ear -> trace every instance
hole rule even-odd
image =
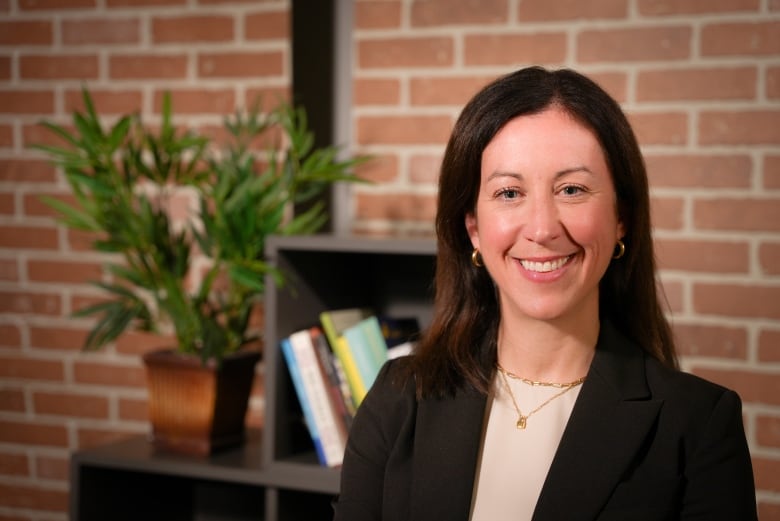
[[[474,248],[479,248],[479,238],[477,218],[473,212],[468,212],[465,217],[465,225],[467,233],[469,237]]]
[[[626,234],[625,226],[622,220],[619,219],[617,223],[617,239],[622,239]]]

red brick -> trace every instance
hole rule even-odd
[[[0,244],[8,248],[43,249],[49,250],[58,248],[58,237],[57,230],[51,227],[33,226],[0,225]]]
[[[140,42],[140,20],[136,18],[91,18],[82,20],[63,20],[61,27],[63,44],[72,45],[99,44],[103,45],[122,44],[136,44]]]
[[[371,78],[360,78],[353,81],[353,88],[352,99],[353,105],[397,105],[400,101],[400,82],[395,79]]]
[[[780,110],[764,110],[728,111],[704,111],[700,114],[699,123],[699,142],[704,145],[728,144],[733,145],[761,145],[765,144],[772,145],[780,144],[780,127],[777,123],[780,118]]]
[[[290,37],[290,26],[289,13],[286,11],[278,12],[264,12],[249,14],[246,15],[244,32],[246,40],[269,40],[273,39],[286,40]]]
[[[104,396],[100,396],[65,392],[44,392],[43,391],[33,393],[33,406],[36,414],[63,416],[78,418],[103,419],[107,419],[109,412],[109,405],[108,398]]]
[[[121,80],[132,79],[164,79],[185,78],[187,74],[187,56],[183,54],[162,55],[140,54],[130,54],[126,55],[114,55],[109,57],[109,76],[113,79]]]
[[[763,167],[763,186],[772,189],[780,189],[780,155],[768,155],[764,158]]]
[[[358,167],[356,173],[361,177],[375,183],[389,183],[396,182],[399,178],[399,163],[397,155],[383,155],[379,156],[373,156],[370,161]]]
[[[780,393],[776,393],[776,374],[765,372],[756,372],[747,370],[721,369],[695,367],[692,373],[736,391],[744,402],[776,405],[780,404]]]
[[[42,80],[77,79],[75,80],[97,79],[99,65],[97,56],[93,54],[85,55],[22,55],[18,61],[21,79]]]
[[[722,100],[748,100],[755,99],[757,94],[757,67],[741,67],[731,69],[721,68],[701,69],[661,70],[643,71],[639,73],[636,83],[636,97],[638,101]]]
[[[145,388],[145,369],[140,366],[140,361],[135,365],[121,365],[98,362],[92,362],[81,359],[74,364],[74,380],[78,383],[100,385],[109,385],[113,387]]]
[[[49,360],[20,357],[0,356],[0,376],[5,379],[15,379],[49,381],[62,381],[64,377],[64,368],[62,362]]]
[[[765,521],[775,521],[780,520],[780,503],[772,503],[767,500],[761,499],[757,501],[758,511],[758,519]]]
[[[666,154],[662,155],[646,154],[645,157],[650,185],[655,188],[705,188],[716,189],[747,188],[751,187],[751,177],[753,164],[751,157],[747,155],[692,155]]]
[[[35,293],[20,291],[0,291],[0,312],[17,313],[25,314],[29,313],[45,315],[60,315],[62,306],[61,296],[57,294]]]
[[[40,160],[16,158],[9,158],[5,159],[0,159],[0,182],[48,183],[52,183],[57,179],[55,167],[45,160]]]
[[[10,347],[17,348],[21,347],[21,331],[18,326],[11,324],[0,324],[0,347]]]
[[[65,512],[68,507],[68,491],[60,488],[52,488],[51,486],[40,484],[22,484],[0,483],[0,497],[6,498],[2,505],[7,508],[33,509],[40,511]]]
[[[630,113],[628,116],[638,140],[641,145],[682,145],[688,143],[688,117],[685,113],[671,112],[650,112],[646,113]]]
[[[9,114],[51,114],[54,110],[54,93],[49,90],[14,90],[0,89],[0,113]],[[5,146],[10,146],[11,142],[4,139]],[[13,135],[9,133],[9,139]]]
[[[743,360],[747,358],[747,333],[744,328],[709,325],[689,324],[683,324],[675,323],[674,330],[678,354],[685,357],[692,356],[711,357]]]
[[[753,469],[755,478],[756,490],[770,491],[775,493],[780,492],[780,460],[776,459],[770,459],[767,457],[753,457]],[[767,518],[761,518],[762,520]]]
[[[565,33],[559,32],[540,32],[527,34],[482,34],[466,35],[464,45],[464,61],[466,65],[478,66],[483,65],[512,65],[520,63],[540,63],[545,64],[560,63],[565,60],[567,53],[567,37]]]
[[[59,447],[66,447],[68,444],[68,435],[66,427],[62,425],[49,424],[37,422],[9,421],[0,420],[0,442],[29,445]],[[0,492],[0,497],[4,496]]]
[[[707,240],[675,239],[657,239],[656,244],[656,252],[660,269],[667,270],[678,270],[692,272],[728,273],[748,273],[750,268],[750,245],[745,242],[731,242]]]
[[[70,461],[68,457],[61,457],[42,455],[36,455],[35,462],[36,475],[40,478],[51,480],[66,481],[70,475]]]
[[[0,452],[0,475],[20,477],[30,476],[30,466],[28,458],[25,454],[21,453]]]
[[[255,87],[246,89],[244,100],[242,104],[245,107],[252,107],[257,105],[260,110],[265,111],[270,111],[274,108],[281,102],[290,102],[292,96],[289,87],[282,86],[276,87],[268,86],[270,87]],[[224,132],[224,127],[219,129]]]
[[[780,362],[780,330],[762,330],[759,335],[758,344],[758,359],[763,362]]]
[[[284,57],[281,51],[271,51],[267,52],[202,53],[198,58],[197,69],[199,78],[231,78],[253,76],[261,77],[280,76],[284,73]]]
[[[142,355],[148,352],[165,348],[175,345],[175,339],[171,336],[167,336],[138,331],[127,331],[116,340],[116,352],[123,354]]]
[[[143,8],[157,6],[168,6],[185,5],[189,0],[106,0],[107,7],[112,8]]]
[[[617,101],[620,103],[625,102],[628,98],[627,74],[622,72],[595,72],[588,74],[588,77],[598,84]]]
[[[6,148],[14,146],[13,128],[10,125],[0,124],[0,147]],[[9,103],[5,103],[3,98],[8,94],[8,91],[0,91],[0,102],[0,112],[7,113],[10,111],[4,110],[6,105],[11,106],[13,105]],[[51,100],[51,106],[53,109],[53,97],[51,94],[48,99]]]
[[[604,0],[597,2],[584,2],[577,0],[556,1],[552,2],[548,0],[524,0],[519,4],[518,13],[518,19],[522,22],[538,22],[571,20],[576,21],[606,19],[625,19],[628,13],[628,0]]]
[[[684,26],[667,26],[665,27],[640,27],[625,29],[584,30],[577,36],[577,61],[584,63],[613,62],[636,62],[661,60],[668,61],[689,59],[691,55],[691,45],[692,31],[690,27]]]
[[[431,195],[403,194],[376,194],[358,193],[357,201],[356,217],[360,219],[378,219],[392,221],[415,221],[428,222],[432,221],[435,215],[435,198]]]
[[[27,271],[29,280],[41,282],[70,283],[84,283],[101,280],[103,272],[101,263],[93,262],[60,260],[32,259],[27,262]]]
[[[412,27],[425,27],[449,25],[478,25],[482,26],[508,22],[508,0],[462,0],[455,2],[448,0],[417,0],[412,2],[410,18]]]
[[[762,243],[759,247],[759,261],[762,273],[768,275],[780,275],[780,243],[776,242],[771,243]]]
[[[765,88],[767,97],[771,99],[776,99],[780,98],[780,67],[769,67],[766,72],[766,86]]]
[[[452,65],[454,61],[454,43],[452,37],[411,37],[402,38],[361,40],[357,42],[357,51],[359,67],[364,68],[406,68],[429,67],[443,67]]]
[[[136,112],[141,109],[143,101],[142,91],[130,90],[111,91],[105,90],[90,90],[89,92],[96,110],[102,115],[122,115]],[[65,111],[69,113],[76,111],[83,112],[85,109],[83,101],[83,95],[81,90],[67,90],[65,93]]]
[[[12,70],[11,69],[12,65],[11,56],[0,56],[0,81],[7,81],[11,79]]]
[[[760,446],[769,447],[780,448],[780,417],[776,416],[760,415],[756,419],[756,440]]]
[[[662,308],[664,312],[678,313],[682,312],[684,299],[684,289],[683,285],[680,281],[664,280],[658,284],[658,290],[662,303]]]
[[[694,201],[693,216],[695,228],[702,230],[768,231],[780,231],[780,199],[727,198],[715,198],[698,200]]]
[[[22,124],[22,145],[26,148],[38,145],[46,145],[61,146],[65,144],[65,141],[52,131],[38,123],[32,124]],[[73,131],[73,126],[65,123],[64,128],[69,131]],[[53,118],[47,118],[48,121],[53,121]],[[60,120],[58,123],[63,124]]]
[[[20,9],[24,11],[53,10],[63,10],[76,9],[88,7],[94,7],[96,4],[96,0],[19,0],[18,3]]]
[[[35,348],[60,350],[75,351],[81,350],[87,335],[87,331],[82,329],[57,327],[53,326],[30,326],[30,347]]]
[[[401,21],[401,2],[398,0],[372,0],[368,1],[360,1],[354,2],[354,26],[358,29],[384,29],[400,27]]]
[[[357,141],[361,144],[410,144],[414,145],[429,144],[441,144],[446,142],[452,127],[452,119],[447,116],[425,115],[409,115],[407,116],[368,116],[360,117],[357,122]]]
[[[19,272],[19,265],[16,259],[0,259],[0,280],[5,281],[20,281]]]
[[[743,23],[716,23],[705,25],[701,30],[701,56],[736,56],[740,55],[755,56],[770,56],[780,53],[780,22],[747,22]]]
[[[705,1],[697,0],[639,0],[638,7],[639,13],[646,16],[658,16],[692,14],[724,13],[733,12],[744,12],[755,11],[760,7],[759,0],[709,0]]]
[[[157,43],[190,43],[223,42],[234,40],[234,22],[232,17],[212,15],[208,16],[203,16],[187,16],[163,18],[158,16],[152,20],[152,42]]]
[[[10,192],[6,193],[0,193],[0,215],[11,216],[15,215],[17,213],[16,204],[16,198],[14,194]]]
[[[16,20],[12,21],[4,21],[0,22],[0,45],[7,45],[11,46],[24,45],[51,45],[53,42],[53,30],[51,21],[33,21]]]
[[[473,76],[441,77],[422,77],[412,78],[410,85],[410,96],[412,105],[453,105],[461,107],[475,94],[494,78],[475,75]]]
[[[436,184],[438,180],[442,161],[442,155],[420,155],[416,154],[411,156],[408,167],[409,173],[409,180],[415,184]]]
[[[683,224],[683,218],[684,202],[681,198],[665,197],[651,197],[651,211],[653,227],[659,229],[677,230],[682,228]]]
[[[0,389],[0,411],[22,413],[26,411],[25,399],[24,392],[19,389],[13,389],[5,387]]]
[[[706,283],[702,282],[693,284],[692,298],[694,310],[699,314],[757,319],[758,318],[780,319],[780,287],[762,286],[758,285],[719,283]],[[780,405],[780,392],[777,399]]]
[[[171,91],[173,109],[176,114],[201,114],[206,113],[224,115],[231,113],[235,110],[236,103],[234,90],[230,89],[209,89],[204,88],[197,90],[175,90]],[[154,97],[154,102],[155,112],[159,113],[161,111],[163,91],[156,91]]]
[[[146,400],[127,398],[119,397],[118,413],[119,419],[125,421],[148,422],[149,418],[148,403]]]

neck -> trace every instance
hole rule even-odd
[[[505,370],[527,379],[552,382],[569,382],[585,376],[595,353],[595,348],[599,331],[599,323],[597,319],[585,322],[579,321],[575,324],[571,324],[532,320],[514,321],[510,323],[502,318],[498,335],[498,362]]]

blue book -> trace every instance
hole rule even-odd
[[[300,403],[304,418],[306,424],[312,439],[318,459],[321,465],[327,465],[327,460],[318,433],[311,408],[306,395],[305,389],[289,338],[285,338],[280,341],[281,349],[287,365],[296,394]]]
[[[383,364],[387,359],[387,347],[376,317],[371,316],[344,330],[343,336],[354,359],[362,382],[366,390],[370,388]]]

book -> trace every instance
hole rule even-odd
[[[372,315],[345,329],[343,333],[343,338],[355,362],[361,382],[362,388],[354,398],[358,406],[373,383],[382,366],[388,360],[387,346],[378,318]]]
[[[321,464],[330,467],[340,466],[342,462],[346,443],[346,430],[331,397],[331,392],[316,351],[315,338],[323,333],[317,326],[295,332],[289,336],[289,343],[293,356],[293,362],[297,367],[303,395],[303,401],[308,402],[308,407],[314,428],[309,431],[317,431],[312,441],[318,442],[320,448],[318,455]]]
[[[356,409],[360,402],[359,397],[365,396],[367,390],[360,375],[356,362],[343,336],[344,330],[358,323],[365,318],[373,314],[370,309],[354,307],[342,309],[323,311],[319,317],[322,328],[338,362],[338,367],[346,380],[346,386],[351,397],[353,405]]]
[[[294,389],[300,405],[306,426],[314,445],[318,460],[321,464],[325,464],[326,460],[314,419],[299,369],[293,350],[292,345],[289,338],[283,338],[280,342],[280,347],[288,369],[293,385]]]
[[[343,373],[324,333],[317,328],[312,328],[312,339],[321,369],[325,377],[334,411],[341,420],[340,425],[344,432],[345,437],[351,426],[352,420],[356,411]]]

